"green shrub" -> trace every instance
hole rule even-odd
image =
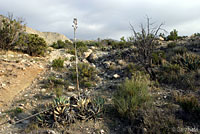
[[[166,57],[165,52],[160,50],[161,51],[153,52],[152,55],[152,63],[156,65],[160,65],[162,61],[162,59],[165,59]]]
[[[48,78],[48,82],[53,84],[54,85],[64,85],[68,83],[63,79],[54,77],[55,76],[51,76]]]
[[[80,86],[86,87],[90,87],[94,85],[95,84],[95,80],[97,72],[95,68],[86,63],[80,63],[78,64],[79,78],[79,82]],[[70,69],[72,73],[72,80],[75,81],[76,81],[76,71],[75,66]]]
[[[180,79],[181,77],[180,76],[184,73],[184,69],[183,69],[177,64],[164,64],[161,68],[159,74],[158,72],[158,76],[159,82],[164,82],[162,83],[170,84],[177,83]]]
[[[188,70],[196,70],[200,68],[200,56],[195,54],[190,53],[186,53],[182,55],[180,55],[178,54],[171,58],[171,62],[175,64],[177,64],[184,68],[186,68]]]
[[[194,37],[200,37],[200,33],[194,33]]]
[[[76,44],[77,51],[77,55],[80,57],[82,57],[83,53],[87,51],[88,49],[87,43],[86,43],[82,41],[77,41]],[[70,44],[72,45],[68,45],[67,50],[66,52],[71,54],[75,55],[75,51],[74,44]]]
[[[37,56],[42,55],[43,57],[47,49],[47,45],[45,40],[37,35],[38,34],[22,34],[19,39],[16,43],[17,44],[18,44],[21,50],[26,53],[32,56]]]
[[[79,57],[81,57],[85,51],[86,52],[88,49],[87,44],[82,41],[77,41],[79,42],[76,42],[77,49],[77,53]]]
[[[73,55],[70,59],[71,62],[76,60],[76,57],[74,56]]]
[[[195,90],[197,89],[196,78],[195,80],[196,75],[195,74],[197,73],[193,72],[186,72],[186,70],[179,65],[177,64],[167,64],[163,66],[162,65],[160,72],[158,74],[158,78],[159,82],[161,82],[167,84],[171,84],[179,88],[181,88],[189,90]]]
[[[126,72],[129,76],[133,76],[131,75],[138,71],[143,72],[145,71],[141,69],[143,68],[142,67],[138,65],[136,65],[133,63],[129,63],[126,68]]]
[[[120,85],[119,88],[114,95],[113,99],[115,108],[117,110],[121,117],[128,118],[132,118],[137,110],[138,110],[145,106],[149,102],[150,98],[149,92],[148,89],[148,85],[150,82],[148,76],[144,75],[143,76],[141,72],[135,72],[130,80],[126,79],[125,82]]]
[[[197,98],[193,95],[186,95],[184,96],[176,96],[176,102],[181,106],[184,111],[191,113],[195,113],[200,115],[200,104]]]
[[[75,49],[74,48],[72,49],[67,49],[67,51],[66,52],[70,54],[75,55]]]
[[[55,92],[56,97],[61,97],[63,94],[63,86],[60,85],[54,88],[54,94]]]
[[[52,67],[57,69],[65,67],[64,66],[64,60],[60,58],[56,59],[54,59],[52,63]]]
[[[20,33],[24,32],[24,26],[26,26],[21,23],[24,22],[20,19],[14,19],[12,14],[9,14],[7,19],[5,16],[0,23],[1,23],[0,28],[0,48],[4,50],[14,49],[15,45],[16,47],[16,42],[18,38]]]
[[[181,47],[177,47],[173,48],[173,52],[177,54],[181,54],[182,55],[188,51],[189,50],[185,47],[179,46]]]
[[[177,43],[176,45],[176,42],[172,42],[167,45],[168,48],[172,48],[176,47]]]
[[[185,89],[190,90],[196,90],[197,88],[197,84],[195,84],[199,82],[197,81],[196,81],[194,72],[190,72],[188,73],[187,73],[181,76],[180,78],[180,82],[176,84],[178,85],[176,86],[178,86]]]
[[[178,38],[178,31],[175,29],[169,33],[171,34],[167,36],[167,40],[177,40]]]
[[[67,48],[71,47],[72,45],[72,43],[71,42],[67,40],[63,41],[62,40],[58,40],[58,41],[53,43],[51,46],[52,47],[56,49]]]

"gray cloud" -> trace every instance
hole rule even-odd
[[[130,23],[137,28],[141,22],[145,22],[145,16],[147,15],[153,19],[151,20],[157,24],[162,22],[166,22],[164,27],[167,31],[171,31],[174,28],[178,30],[180,35],[190,35],[196,32],[200,32],[200,18],[199,14],[200,10],[200,1],[198,0],[154,0],[55,0],[57,1],[49,0],[0,0],[0,14],[6,15],[8,12],[12,12],[16,16],[25,18],[27,25],[35,29],[42,31],[46,31],[57,32],[65,34],[67,37],[72,38],[73,36],[72,21],[74,17],[78,17],[78,27],[77,34],[78,38],[83,39],[97,39],[98,37],[103,38],[113,38],[118,39],[122,36],[130,36],[131,32],[129,24]]]

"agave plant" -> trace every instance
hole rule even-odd
[[[82,94],[77,97],[71,97],[67,99],[62,97],[56,98],[51,106],[51,110],[48,110],[50,111],[44,113],[37,117],[37,120],[44,126],[51,126],[50,124],[54,125],[52,124],[58,123],[64,125],[68,125],[75,122],[77,119],[80,120],[86,120],[86,121],[92,118],[95,118],[101,111],[103,107],[104,101],[103,99],[99,97],[95,99],[92,99],[85,94]]]
[[[200,68],[200,56],[190,53],[186,53],[182,55],[178,54],[173,57],[172,56],[171,62],[172,60],[172,63],[178,64],[183,67],[187,69],[188,70],[198,70],[196,69]]]

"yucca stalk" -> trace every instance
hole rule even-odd
[[[79,78],[78,69],[78,59],[76,45],[76,29],[78,28],[77,24],[77,20],[75,17],[73,23],[75,23],[71,26],[74,28],[74,43],[75,51],[76,63],[75,62],[76,66],[77,82],[77,90],[79,90],[79,80],[78,76]]]

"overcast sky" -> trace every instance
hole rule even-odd
[[[165,25],[162,27],[169,32],[174,29],[178,29],[179,35],[190,35],[194,33],[200,32],[200,0],[0,0],[0,14],[7,15],[8,11],[12,13],[17,17],[23,17],[28,26],[41,31],[57,32],[61,33],[65,35],[69,38],[73,38],[72,20],[75,16],[78,20],[77,38],[82,39],[97,39],[98,37],[103,38],[111,38],[118,39],[123,36],[127,37],[132,35],[129,23],[130,23],[136,28],[138,28],[140,23],[145,23],[146,19],[145,20],[146,15],[152,18],[152,22],[156,22],[157,25],[164,21]]]

